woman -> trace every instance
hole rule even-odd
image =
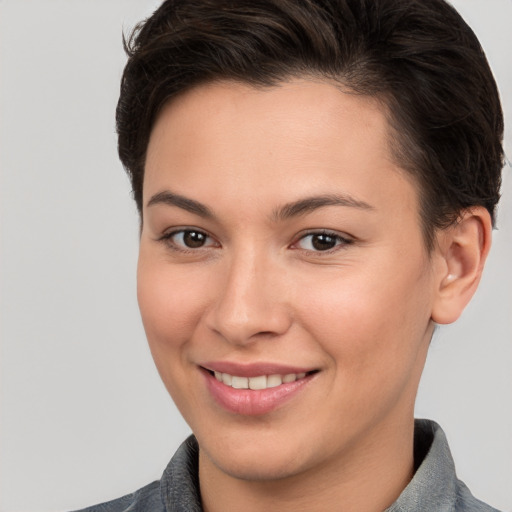
[[[268,0],[260,2],[166,2],[131,36],[117,113],[120,158],[130,174],[141,221],[138,285],[139,306],[152,354],[163,382],[195,435],[174,456],[161,480],[100,508],[104,510],[422,510],[495,510],[475,499],[455,474],[444,434],[436,423],[413,420],[415,396],[435,325],[455,322],[475,292],[488,254],[503,162],[502,140],[503,122],[496,86],[476,38],[454,10],[444,2],[351,1],[298,3]]]
[[[106,506],[107,510],[170,508],[217,510],[235,509],[380,510],[438,510],[445,506],[482,508],[454,478],[441,430],[433,424],[413,423],[413,401],[434,324],[453,322],[475,290],[488,249],[501,163],[499,106],[490,73],[468,29],[444,3],[403,8],[400,3],[372,2],[350,10],[340,2],[338,16],[332,1],[326,7],[279,2],[278,8],[250,2],[215,8],[187,2],[170,8],[168,3],[142,29],[126,72],[118,117],[122,160],[133,176],[133,187],[141,215],[139,301],[150,346],[162,378],[198,438],[185,444],[160,482]],[[191,472],[183,471],[183,457],[192,463]]]

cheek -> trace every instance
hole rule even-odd
[[[393,410],[409,410],[412,406],[425,358],[429,335],[427,331],[429,323],[428,306],[423,285],[417,281],[417,288],[412,285],[418,278],[397,280],[391,288],[375,275],[372,279],[341,280],[321,289],[311,286],[308,290],[308,301],[302,304],[303,317],[308,324],[303,327],[311,332],[331,361],[331,400],[338,405],[329,411],[332,425],[342,425],[348,431],[355,426],[372,424]],[[334,429],[333,436],[337,435]]]
[[[363,273],[340,272],[340,276],[324,281],[320,287],[318,282],[303,283],[308,292],[306,300],[302,299],[300,316],[306,330],[314,333],[317,340],[339,368],[343,370],[344,378],[359,380],[360,376],[370,373],[381,374],[406,371],[406,367],[414,364],[417,352],[424,341],[430,318],[428,283],[423,267],[409,268],[403,265],[401,272],[396,273],[368,269]]]
[[[201,293],[200,276],[190,272],[178,271],[171,265],[164,261],[160,262],[149,258],[141,251],[137,275],[137,297],[146,334],[153,356],[158,367],[160,359],[164,358],[166,354],[174,354],[181,349],[191,337],[191,333],[198,323],[203,307],[204,294]]]
[[[137,293],[140,311],[150,350],[160,376],[167,390],[187,421],[190,420],[190,411],[197,410],[198,398],[189,387],[191,364],[188,358],[189,346],[203,309],[201,289],[194,277],[183,271],[177,272],[166,262],[151,261],[142,255],[139,259],[137,278]]]

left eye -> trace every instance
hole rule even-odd
[[[171,233],[165,237],[168,240],[179,248],[188,249],[197,249],[214,245],[214,242],[212,238],[202,231],[190,229],[191,230],[182,230]]]
[[[338,235],[330,233],[311,233],[304,236],[295,244],[300,249],[320,252],[330,250],[340,245],[346,245],[350,243],[350,241]]]

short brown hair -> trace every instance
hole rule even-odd
[[[313,76],[333,80],[353,92],[377,97],[386,104],[392,129],[391,143],[397,162],[414,177],[419,187],[422,223],[427,247],[432,248],[435,229],[446,227],[455,221],[462,211],[473,206],[484,206],[493,218],[498,200],[504,156],[502,147],[503,117],[497,88],[484,53],[475,35],[452,6],[442,0],[168,0],[150,17],[135,28],[125,45],[129,57],[122,77],[121,92],[116,113],[119,155],[131,179],[134,197],[141,215],[145,157],[152,127],[163,105],[177,95],[199,84],[217,80],[233,80],[258,86],[271,86],[292,77]]]

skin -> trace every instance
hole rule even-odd
[[[389,129],[383,105],[370,98],[341,92],[333,85],[322,81],[294,80],[273,88],[256,89],[246,85],[224,82],[198,86],[164,107],[153,129],[148,149],[144,182],[144,203],[138,272],[138,299],[151,351],[164,383],[200,444],[200,481],[205,511],[332,510],[380,511],[393,504],[413,474],[413,405],[435,322],[446,323],[456,320],[476,288],[490,243],[490,218],[478,207],[461,215],[461,223],[438,234],[435,251],[428,255],[421,232],[417,186],[392,158],[389,147]],[[211,398],[200,367],[209,360],[240,363],[269,362],[312,368],[319,371],[294,397],[270,413],[249,417],[224,410]],[[308,197],[350,197],[350,202],[307,209],[290,216],[276,214],[283,206]],[[180,231],[187,228],[205,233],[204,245],[188,248]],[[210,217],[188,203],[161,200],[168,191],[207,207]],[[327,251],[316,249],[312,242],[326,229],[335,245]]]

